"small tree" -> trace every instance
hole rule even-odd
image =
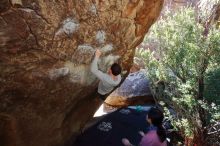
[[[203,24],[199,23],[197,20],[195,11],[191,8],[184,8],[173,14],[168,11],[164,16],[164,18],[160,19],[151,29],[150,33],[145,39],[144,43],[148,46],[151,44],[156,44],[157,55],[151,52],[142,49],[137,52],[137,55],[145,60],[148,71],[148,77],[150,78],[152,85],[152,90],[156,99],[163,101],[167,105],[175,110],[176,116],[169,116],[174,125],[181,133],[184,137],[192,137],[195,143],[199,145],[206,145],[207,141],[206,137],[208,133],[206,129],[207,126],[217,120],[220,120],[220,116],[219,107],[215,104],[206,102],[206,99],[204,95],[205,89],[205,79],[209,73],[214,71],[220,68],[220,32],[215,26],[209,26],[208,34]],[[166,107],[165,111],[170,111]],[[159,56],[159,58],[155,58],[155,56]]]

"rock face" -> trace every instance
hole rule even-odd
[[[118,88],[109,96],[120,96],[126,99],[126,98],[130,98],[140,96],[145,96],[152,95],[150,89],[149,81],[146,76],[146,71],[144,70],[140,70],[140,71],[132,73],[129,74],[119,88]]]
[[[163,0],[66,0],[47,1],[37,0],[1,0],[0,3],[0,146],[57,146],[64,145],[72,137],[76,136],[85,123],[90,119],[97,108],[101,103],[94,98],[98,81],[90,72],[89,68],[94,52],[99,47],[103,53],[99,66],[104,72],[111,63],[117,61],[122,65],[124,74],[129,71],[134,55],[134,48],[142,41],[145,34],[158,17],[162,8]]]
[[[146,74],[146,70],[143,69],[136,72],[130,73],[126,78],[119,88],[118,88],[111,93],[108,97],[105,102],[111,105],[120,107],[121,106],[134,105],[147,104],[154,103],[154,100],[150,90],[150,84],[148,79],[147,78]]]

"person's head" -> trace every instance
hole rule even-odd
[[[121,66],[119,64],[115,63],[111,65],[113,66],[110,67],[110,70],[109,70],[112,75],[116,76],[120,74],[121,72]]]
[[[147,117],[146,115],[146,120],[151,124],[157,127],[157,134],[161,142],[163,142],[166,138],[166,134],[165,130],[162,125],[162,124],[164,117],[163,112],[157,108],[152,107],[148,112]]]
[[[155,126],[161,125],[163,121],[164,117],[164,116],[162,112],[162,111],[157,108],[152,107],[149,111],[147,115],[147,120],[149,123],[154,125]]]

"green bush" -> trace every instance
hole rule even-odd
[[[148,71],[147,73],[152,85],[152,91],[155,97],[159,101],[163,101],[165,106],[165,111],[175,127],[183,136],[196,138],[198,136],[202,139],[206,137],[205,128],[207,125],[220,119],[219,105],[216,105],[217,101],[220,97],[218,89],[220,81],[219,74],[220,58],[220,31],[214,26],[204,27],[204,25],[197,22],[196,14],[193,8],[183,8],[175,13],[167,11],[165,15],[152,27],[150,32],[145,38],[144,45],[149,46],[156,46],[155,50],[157,50],[157,52],[141,49],[137,50],[136,55],[144,60]],[[176,117],[170,115],[167,106],[172,107],[176,112]],[[217,92],[210,92],[211,88]],[[210,99],[208,103],[206,99]],[[201,135],[202,132],[205,135]]]
[[[216,68],[208,72],[207,73],[205,77],[205,85],[204,96],[208,102],[213,102],[217,104],[218,105],[220,105],[220,68]]]

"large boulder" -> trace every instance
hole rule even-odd
[[[57,146],[64,145],[71,137],[74,138],[80,131],[87,121],[91,118],[95,111],[101,103],[94,97],[97,86],[97,80],[91,73],[89,67],[95,51],[99,47],[103,53],[99,66],[104,72],[111,63],[117,61],[123,66],[123,75],[127,74],[132,64],[135,47],[142,41],[144,36],[150,27],[155,21],[159,15],[163,4],[163,0],[65,0],[5,0],[1,0],[0,3],[0,146]]]
[[[140,70],[129,74],[119,88],[118,88],[111,93],[108,97],[105,102],[110,105],[114,106],[115,107],[121,107],[129,105],[136,105],[147,104],[151,104],[155,103],[152,93],[151,93],[149,80],[147,78],[146,74],[146,70],[142,69]],[[106,105],[106,103],[104,107],[107,107],[108,110],[108,105]]]

